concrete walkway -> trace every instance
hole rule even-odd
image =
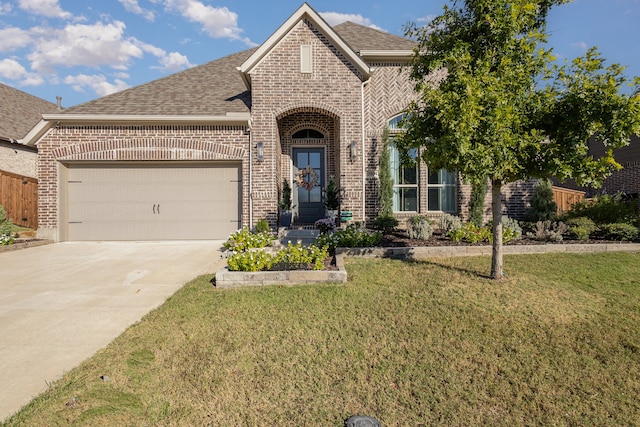
[[[0,421],[5,419],[46,389],[47,385],[104,347],[131,325],[160,305],[187,282],[201,274],[213,274],[225,265],[220,252],[222,241],[182,242],[76,242],[60,243],[0,253]]]

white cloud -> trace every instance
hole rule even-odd
[[[19,28],[13,27],[7,27],[9,28],[0,29],[0,52],[7,52],[22,48],[28,46],[32,42],[32,38],[30,32]]]
[[[79,74],[74,76],[68,76],[64,79],[64,83],[71,85],[74,90],[78,92],[84,92],[85,88],[89,88],[95,92],[99,96],[104,96],[129,88],[128,84],[121,80],[116,78],[113,83],[107,81],[106,77],[100,74],[94,75]]]
[[[9,14],[12,10],[12,5],[9,3],[0,3],[0,15],[7,14]]]
[[[589,49],[589,45],[585,42],[583,41],[579,41],[581,42],[572,43],[571,46],[577,48],[582,51],[585,52]]]
[[[163,69],[169,72],[175,72],[194,66],[189,61],[187,57],[177,52],[171,52],[160,59],[161,64],[163,65]]]
[[[344,22],[348,21],[375,29],[381,30],[383,29],[373,24],[369,18],[366,18],[359,14],[346,14],[334,12],[323,12],[319,14],[326,20],[329,25],[334,26]]]
[[[66,19],[72,17],[72,14],[63,10],[58,3],[58,0],[19,0],[18,3],[19,7],[25,11],[49,17]]]
[[[189,20],[200,24],[210,37],[215,38],[226,38],[243,41],[247,45],[254,46],[255,44],[248,39],[241,36],[242,30],[237,25],[237,14],[231,11],[226,7],[220,7],[218,8],[208,5],[196,0],[166,0],[165,4],[168,9],[179,12],[184,17]]]
[[[15,59],[6,59],[0,60],[0,77],[16,81],[19,81],[20,86],[37,86],[45,82],[39,74],[29,72],[18,62]]]
[[[423,17],[417,18],[417,22],[424,23],[428,24],[429,23],[438,16],[436,15],[428,15]]]
[[[143,8],[138,4],[138,0],[119,0],[119,1],[127,11],[136,14],[143,16],[147,20],[153,22],[155,18],[154,12]]]
[[[125,27],[124,23],[117,21],[110,24],[97,23],[92,25],[77,24],[69,25],[62,29],[38,29],[38,40],[34,45],[34,50],[28,55],[28,59],[32,62],[31,67],[35,70],[45,73],[53,72],[56,66],[72,67],[77,66],[109,66],[115,69],[126,69],[133,58],[139,58],[143,56],[143,52],[135,39],[124,39],[123,35]]]

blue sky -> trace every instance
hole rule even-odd
[[[303,3],[299,0],[79,0],[0,0],[0,82],[53,102],[61,95],[63,106],[69,107],[252,47],[263,42]],[[627,75],[640,75],[640,35],[634,27],[640,20],[640,0],[575,0],[569,4],[553,8],[547,21],[551,44],[558,59],[571,59],[585,53],[588,47],[596,45],[608,63],[627,65]],[[440,14],[445,0],[416,1],[412,0],[350,0],[309,0],[309,4],[332,25],[348,20],[402,36],[406,22],[427,22],[430,17]]]

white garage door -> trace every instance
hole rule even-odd
[[[224,239],[233,231],[240,227],[240,206],[241,174],[240,165],[227,163],[189,164],[184,163],[170,164],[70,164],[66,172],[66,240],[169,240]]]

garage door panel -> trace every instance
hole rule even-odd
[[[184,164],[162,165],[70,165],[68,171],[67,195],[68,209],[67,240],[162,240],[223,239],[240,226],[240,165],[227,164],[201,164],[196,167]]]

